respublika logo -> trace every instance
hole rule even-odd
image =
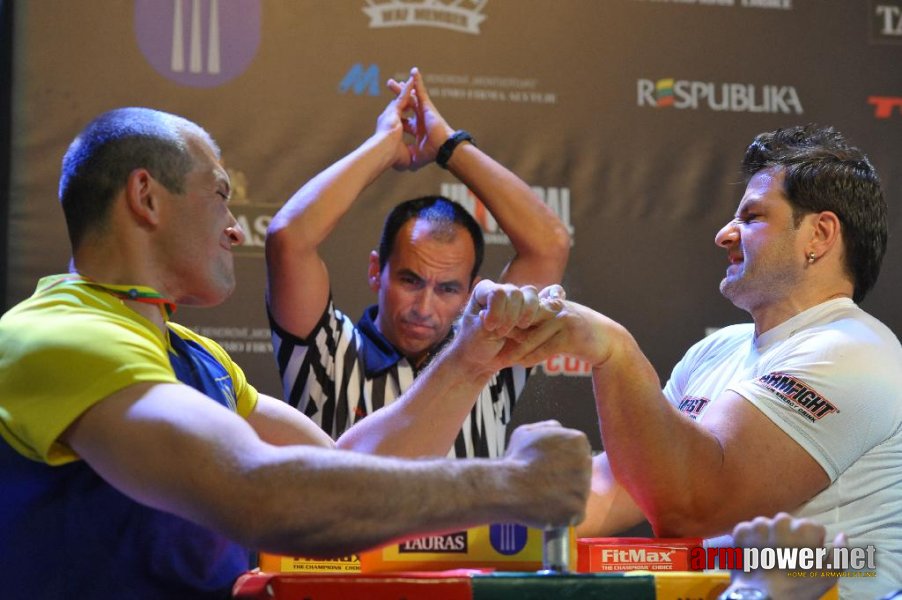
[[[261,36],[261,0],[135,0],[134,22],[137,44],[142,53],[154,69],[168,79],[180,84],[193,87],[213,87],[223,84],[244,72],[251,63],[259,47]]]
[[[902,43],[902,0],[871,0],[870,4],[871,42],[882,43]]]
[[[479,34],[479,25],[486,17],[480,14],[488,0],[366,0],[367,6],[361,10],[370,17],[369,28],[379,28],[413,26],[437,27],[470,34]]]
[[[507,556],[515,554],[523,550],[526,545],[528,537],[528,529],[524,526],[512,523],[503,523],[501,524],[491,524],[489,528],[489,537],[491,546],[498,552],[503,555]]]
[[[713,111],[802,114],[803,110],[797,91],[793,86],[761,85],[738,83],[720,83],[663,78],[657,80],[637,79],[637,105],[658,108],[671,107],[677,109],[697,110],[706,108]]]

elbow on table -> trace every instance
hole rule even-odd
[[[724,521],[725,515],[709,502],[701,503],[691,503],[687,502],[676,504],[671,502],[666,506],[652,506],[645,511],[648,520],[656,537],[669,538],[688,538],[707,537],[719,535],[730,528],[732,524],[727,525]]]

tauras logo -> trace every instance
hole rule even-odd
[[[466,553],[468,549],[467,531],[463,531],[442,535],[428,536],[404,541],[398,545],[398,553],[432,552],[430,553]]]
[[[804,112],[798,93],[793,86],[759,85],[740,83],[719,83],[666,78],[657,80],[643,79],[637,80],[637,106],[648,106],[658,108],[669,107],[694,110],[705,108],[714,111],[799,114]]]
[[[839,411],[836,407],[813,389],[797,379],[787,374],[777,372],[764,375],[757,380],[773,391],[782,399],[789,404],[801,409],[799,412],[809,417],[812,421],[820,419],[828,415]]]
[[[874,96],[868,97],[868,103],[875,106],[874,117],[880,119],[887,119],[891,117],[894,109],[902,116],[902,97]]]
[[[481,12],[488,0],[366,0],[367,6],[361,10],[370,17],[369,28],[380,28],[410,26],[423,26],[443,28],[465,33],[480,34],[479,25],[485,18]]]

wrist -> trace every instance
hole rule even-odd
[[[369,156],[378,160],[378,165],[382,171],[387,170],[393,166],[397,160],[398,150],[398,141],[394,132],[381,130],[377,130],[359,148],[364,154]]]
[[[570,326],[573,332],[572,347],[571,353],[589,363],[594,370],[600,369],[608,365],[624,347],[624,337],[631,339],[629,332],[617,323],[594,311],[578,304],[567,302],[564,311],[573,322]]]
[[[488,384],[494,374],[497,370],[493,361],[482,360],[475,349],[462,338],[466,337],[459,332],[446,350],[444,363],[457,375],[462,385],[471,385],[475,388],[481,389]]]
[[[456,130],[447,125],[441,128],[443,131],[443,136],[433,136],[433,140],[437,142],[436,148],[440,147],[454,134]]]
[[[466,142],[475,145],[475,141],[470,133],[464,130],[457,130],[447,137],[438,149],[436,154],[435,161],[437,165],[444,169],[448,169],[448,163],[458,146]]]

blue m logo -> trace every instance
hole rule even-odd
[[[361,95],[365,93],[372,96],[378,96],[380,93],[380,75],[378,65],[373,64],[365,69],[362,63],[357,63],[352,66],[341,81],[339,85],[339,92],[344,93],[351,91],[357,95]]]

